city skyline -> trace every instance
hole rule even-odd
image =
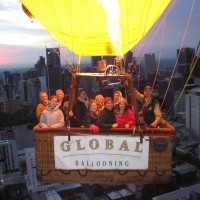
[[[11,0],[4,2],[0,0],[0,11],[1,9],[0,18],[1,25],[0,40],[1,49],[0,52],[1,56],[0,63],[0,68],[4,68],[4,69],[12,67],[12,68],[21,66],[29,68],[33,67],[37,60],[39,56],[45,56],[45,47],[58,47],[61,45],[35,20],[31,21],[22,10],[20,1],[16,0]],[[198,12],[198,8],[200,5],[200,1],[193,1],[187,0],[183,2],[178,0],[176,4],[172,10],[169,14],[166,21],[165,34],[164,45],[163,50],[163,54],[162,58],[176,58],[176,49],[180,48],[185,29],[191,8],[193,3],[195,3],[187,33],[182,47],[187,47],[196,48],[199,41],[200,29],[198,29],[198,25],[200,22],[200,15]],[[147,53],[154,52],[157,58],[159,56],[162,34],[162,27],[149,47],[142,53]],[[66,59],[64,55],[61,58],[62,63],[66,65]],[[89,59],[87,57],[82,59],[86,61]],[[76,59],[73,55],[71,59]]]

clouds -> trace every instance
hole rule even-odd
[[[41,41],[45,39],[41,37],[46,34],[46,32],[44,28],[37,22],[36,21],[32,23],[30,19],[26,16],[21,7],[21,4],[19,0],[8,0],[6,1],[0,0],[0,10],[1,8],[0,17],[0,24],[1,28],[0,35],[0,44],[15,45],[26,45],[30,46],[41,45]]]
[[[181,47],[187,47],[196,48],[197,45],[199,40],[200,30],[199,26],[200,22],[200,14],[199,10],[200,6],[200,1],[195,1],[195,5],[192,13],[190,22],[187,31],[186,27],[189,17],[192,6],[193,0],[184,0],[184,4],[182,0],[178,0],[176,4],[172,10],[167,17],[164,35],[164,43],[162,51],[162,58],[175,58],[176,56],[176,50],[180,48],[183,40],[183,46]],[[145,53],[154,52],[158,58],[161,49],[162,35],[162,27],[157,34],[148,49],[145,49]],[[185,40],[182,39],[186,30],[186,35]]]
[[[50,41],[54,41],[44,28],[36,21],[32,22],[28,17],[23,11],[19,0],[0,0],[0,56],[1,54],[0,61],[0,67],[6,67],[9,65],[18,66],[24,63],[32,63],[33,67],[37,60],[40,55],[45,56],[45,43]]]
[[[32,67],[36,63],[40,55],[45,56],[45,47],[56,47],[60,46],[59,44],[35,19],[33,23],[30,18],[24,13],[22,9],[20,0],[0,0],[0,67],[9,65],[7,63],[13,64],[17,66],[23,63],[32,63]],[[168,16],[166,21],[165,36],[163,52],[163,57],[172,58],[176,58],[176,49],[180,48],[181,43],[192,4],[193,0],[178,0],[176,5]],[[184,43],[184,47],[189,47],[196,48],[199,40],[200,30],[199,26],[200,22],[200,14],[199,10],[200,6],[200,1],[196,0],[196,3],[192,14],[191,21],[189,27]],[[144,53],[154,52],[157,58],[159,55],[162,37],[162,27],[149,47],[145,49]]]
[[[5,66],[9,64],[14,65],[19,65],[19,63],[28,63],[31,61],[33,64],[36,63],[40,54],[45,54],[45,49],[43,48],[36,48],[38,47],[32,48],[34,47],[30,48],[29,46],[7,45],[1,45],[0,51],[1,59],[1,63],[2,67],[4,64]]]

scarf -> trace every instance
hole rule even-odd
[[[87,109],[88,109],[89,102],[89,98],[87,96],[86,100],[82,99],[79,97],[78,96],[78,100],[84,103]]]

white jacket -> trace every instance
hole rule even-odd
[[[47,106],[45,110],[44,109],[40,118],[40,122],[39,124],[41,128],[53,128],[64,127],[64,117],[62,111],[57,107],[53,108],[53,109],[48,106]]]

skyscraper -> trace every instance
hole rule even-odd
[[[189,90],[187,95],[186,96],[186,128],[192,129],[197,137],[200,137],[200,89],[191,89],[193,90]]]
[[[46,48],[46,52],[47,66],[46,72],[48,92],[49,96],[55,94],[56,90],[60,88],[61,88],[62,83],[61,78],[61,72],[62,74],[61,68],[60,53],[60,49],[58,48]]]
[[[47,67],[59,67],[59,68],[61,67],[60,56],[60,49],[58,48],[46,48],[46,55],[47,63]]]
[[[40,191],[42,191],[46,189],[45,185],[38,181],[36,175],[36,163],[35,152],[35,148],[25,148],[25,155],[27,170],[27,175],[25,176],[26,184],[27,188],[29,193],[34,193]]]
[[[47,67],[46,71],[47,77],[46,75],[47,80],[46,78],[47,83],[48,93],[49,96],[54,95],[55,95],[56,90],[63,87],[61,87],[62,85],[62,69],[58,67]]]
[[[3,140],[1,141],[0,142],[0,174],[8,173],[9,172],[13,172],[15,170],[19,169],[19,165],[18,161],[17,154],[16,142],[13,140]]]
[[[46,68],[45,62],[45,58],[42,56],[40,56],[39,59],[35,65],[36,70],[38,71],[38,75],[40,76],[44,76],[45,74],[45,66]]]
[[[28,93],[27,88],[27,82],[25,80],[21,80],[20,79],[19,84],[20,98],[22,103],[24,104],[28,102],[28,98],[27,93]]]
[[[153,53],[149,53],[151,54],[145,54],[145,79],[148,79],[148,75],[154,73],[155,73],[156,66],[155,61],[155,54]]]
[[[195,70],[194,68],[193,74],[194,76],[200,78],[200,59],[198,56],[198,59],[195,65]]]
[[[9,84],[13,83],[12,82],[12,77],[10,71],[5,71],[1,74],[3,74],[3,83],[4,85]]]
[[[11,73],[9,72],[11,71],[4,71],[3,74],[3,95],[4,99],[13,99],[13,95],[12,91],[13,87],[13,77]]]
[[[57,185],[59,184],[53,184],[55,183],[49,184],[45,184],[37,180],[36,173],[36,163],[35,148],[25,148],[25,155],[27,170],[27,175],[25,176],[26,184],[27,188],[29,193],[33,193],[41,191],[44,191]]]
[[[183,76],[187,76],[190,70],[190,66],[194,56],[195,50],[196,49],[190,48],[181,48],[183,49],[178,49],[177,52],[177,57],[179,54],[178,65],[177,63],[178,73],[179,73],[183,75]]]
[[[37,78],[33,78],[35,79],[29,79],[27,82],[27,99],[30,104],[31,102],[33,106],[36,106],[39,102],[39,93],[41,90],[41,84],[39,79]]]

